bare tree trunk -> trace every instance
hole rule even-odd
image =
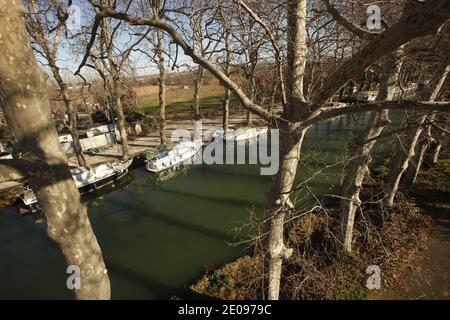
[[[67,86],[60,75],[59,68],[49,60],[50,66],[53,74],[58,84],[63,99],[66,107],[66,111],[69,119],[69,130],[73,140],[73,145],[75,154],[78,162],[80,166],[85,166],[86,163],[77,130],[77,113],[74,109],[72,101],[68,92]]]
[[[101,31],[100,44],[101,48],[105,50],[108,63],[107,65],[104,58],[101,60],[104,66],[108,69],[109,75],[107,83],[108,88],[112,94],[114,101],[114,106],[118,119],[118,125],[121,138],[122,154],[122,158],[128,158],[129,154],[128,138],[125,117],[123,111],[120,88],[120,70],[114,59],[113,54],[114,46],[113,48],[114,39],[111,39],[110,26],[107,19],[103,18],[100,23],[101,27]],[[100,0],[101,5],[106,5],[106,0]]]
[[[289,198],[296,175],[302,142],[308,128],[302,128],[300,135],[294,135],[290,125],[283,125],[280,130],[280,156],[279,171],[273,178],[269,189],[265,196],[265,214],[269,236],[266,246],[265,273],[268,277],[268,286],[264,289],[268,299],[277,300],[279,296],[280,283],[283,259],[287,259],[292,253],[292,249],[287,248],[284,243],[284,223],[285,215],[293,209],[293,204]],[[297,113],[297,108],[304,109],[306,104],[303,92],[303,81],[306,58],[306,0],[291,0],[288,7],[288,43],[287,70],[291,71],[287,75],[287,97],[288,101],[284,111],[284,118],[289,119]],[[305,109],[299,112],[306,112]]]
[[[250,84],[250,99],[255,102],[256,94],[256,88],[255,79],[253,75],[252,75],[249,80]],[[247,109],[247,113],[246,120],[247,125],[252,125],[253,119],[253,115],[251,111]]]
[[[437,163],[439,159],[439,155],[443,144],[439,143],[431,150],[433,150],[431,160],[432,158],[432,164],[436,164]]]
[[[421,142],[417,148],[419,152],[416,155],[410,162],[407,171],[405,178],[405,184],[414,184],[418,175],[427,150],[429,146],[429,141],[428,137],[431,137],[431,125],[428,125],[426,130],[427,136],[422,139]],[[436,85],[425,92],[425,99],[435,100],[438,96],[444,82],[447,76],[450,71],[450,57],[447,57],[446,61],[444,61],[441,67],[442,69],[442,73],[438,74]],[[437,146],[434,150],[434,151],[438,150],[432,158],[432,163],[436,163],[440,150],[441,146],[438,144],[436,145],[434,141],[431,141],[431,147]],[[436,114],[432,114],[429,119],[430,122],[434,122]]]
[[[371,161],[371,152],[377,140],[366,141],[375,138],[381,134],[388,122],[388,110],[384,110],[380,112],[373,112],[368,121],[367,128],[357,136],[350,149],[350,155],[352,158],[346,166],[344,170],[344,175],[341,190],[340,214],[341,214],[342,235],[344,250],[348,252],[352,252],[352,241],[355,213],[361,202],[359,196],[363,181],[366,175],[369,171],[369,165]]]
[[[426,156],[426,160],[429,165],[432,165],[437,163],[442,146],[443,140],[448,131],[448,116],[443,113],[439,113],[441,114],[436,114],[436,117],[439,122],[442,123],[445,131],[440,131],[442,132],[437,133],[431,138],[431,142],[429,146],[429,151],[427,155]],[[431,135],[431,131],[430,129],[430,133]]]
[[[198,69],[197,73],[197,77],[194,83],[194,103],[193,107],[194,115],[194,120],[197,121],[201,119],[200,105],[201,103],[200,91],[203,83],[204,77],[204,73],[205,71],[203,67],[199,66]]]
[[[38,12],[33,1],[32,3],[28,3],[28,13],[29,21],[25,21],[28,33],[33,40],[40,48],[40,50],[35,49],[47,61],[54,78],[58,85],[60,93],[64,102],[69,120],[69,130],[73,140],[73,148],[78,162],[80,166],[85,166],[86,162],[83,153],[77,130],[77,112],[74,108],[66,83],[61,76],[60,70],[57,64],[57,54],[60,43],[61,28],[59,27],[54,28],[53,37],[48,33],[47,29],[49,22],[48,16],[43,20]]]
[[[52,117],[44,78],[42,72],[38,66],[29,45],[26,41],[27,37],[24,26],[22,2],[15,2],[0,2],[0,15],[7,18],[0,25],[0,40],[2,47],[0,54],[0,103],[9,125],[14,133],[16,147],[25,157],[16,161],[36,164],[40,169],[29,172],[25,169],[18,169],[27,177],[36,195],[47,221],[47,233],[59,246],[69,265],[79,266],[81,272],[81,288],[75,291],[77,299],[110,299],[110,284],[100,248],[90,224],[85,207],[80,202],[80,197],[67,165],[67,160],[62,151]]]
[[[405,176],[403,183],[406,185],[411,185],[415,184],[417,178],[421,168],[426,151],[428,147],[427,138],[423,137],[419,144],[417,145],[414,157],[410,160]]]
[[[352,252],[352,239],[355,215],[357,209],[361,202],[359,196],[365,176],[369,171],[369,165],[371,161],[371,153],[376,142],[375,138],[379,136],[389,122],[388,114],[388,110],[384,110],[379,112],[372,112],[367,124],[366,129],[361,132],[350,147],[350,153],[351,158],[344,169],[343,179],[341,185],[341,196],[340,209],[342,232],[342,237],[344,250],[348,252]],[[399,48],[396,52],[389,54],[385,59],[383,66],[383,74],[381,79],[379,92],[377,97],[377,101],[392,100],[398,80],[403,60],[403,49]]]
[[[289,258],[292,253],[292,249],[287,248],[284,243],[284,226],[285,216],[293,209],[293,205],[289,197],[295,180],[302,142],[307,130],[306,128],[299,139],[298,139],[285,130],[280,131],[280,166],[277,174],[272,181],[269,189],[265,196],[265,216],[269,219],[270,223],[267,227],[269,232],[269,237],[267,245],[265,264],[268,276],[268,281],[267,298],[270,300],[278,300],[283,259]]]
[[[433,142],[430,148],[430,152],[429,159],[430,164],[436,164],[439,159],[440,152],[442,148],[442,143],[439,138],[437,140]],[[444,137],[445,133],[444,133],[439,137],[442,139]]]
[[[78,134],[77,129],[77,114],[73,107],[72,102],[67,92],[67,88],[65,83],[61,83],[57,80],[62,94],[69,120],[69,128],[73,141],[73,145],[75,154],[78,162],[80,166],[86,166],[86,162],[84,157],[82,148]]]
[[[226,135],[228,130],[229,110],[230,101],[231,93],[229,89],[225,88],[224,92],[223,111],[223,122],[222,124],[224,132],[224,135]]]
[[[158,28],[156,32],[157,36],[157,48],[158,60],[159,76],[158,80],[159,88],[159,105],[160,127],[159,125],[160,133],[160,140],[161,144],[165,145],[167,141],[166,134],[166,120],[165,113],[166,103],[165,99],[166,95],[166,80],[165,67],[164,62],[165,64],[164,54],[162,46],[162,36],[161,32]]]
[[[247,125],[252,125],[253,121],[253,116],[251,111],[249,110],[247,110],[246,117],[246,121]]]
[[[272,89],[270,97],[270,100],[268,110],[269,112],[273,112],[275,105],[277,89],[280,83],[278,80],[279,79],[275,79]]]
[[[224,70],[225,75],[228,77],[230,76],[231,52],[231,36],[228,25],[225,22],[225,46],[226,54]],[[226,87],[224,87],[224,91],[223,112],[223,121],[222,125],[224,132],[224,136],[226,136],[228,129],[229,108],[231,96],[231,91]]]
[[[119,79],[113,76],[113,92],[115,103],[115,110],[117,114],[119,130],[121,138],[122,154],[123,157],[126,158],[129,156],[128,137],[126,127],[126,122],[125,117],[123,111],[121,98],[120,93]]]
[[[390,166],[390,170],[386,179],[386,197],[385,201],[388,206],[392,206],[398,189],[401,178],[407,169],[410,161],[414,156],[417,142],[423,129],[422,126],[428,116],[422,116],[417,123],[421,126],[419,128],[410,130],[405,140],[400,143],[398,150],[391,162]],[[446,57],[446,58],[437,69],[436,76],[431,82],[428,87],[428,91],[425,95],[424,100],[435,101],[444,83],[448,73],[450,72],[450,57]],[[420,168],[421,164],[416,164],[416,166]]]
[[[399,149],[392,160],[390,164],[390,169],[386,181],[386,205],[391,206],[393,205],[395,196],[398,190],[399,185],[403,174],[407,170],[409,161],[415,154],[416,145],[422,131],[422,126],[417,129],[413,128],[408,131],[408,135],[404,141],[399,143],[398,147]],[[422,116],[419,121],[418,125],[422,125],[426,121],[426,116]]]
[[[426,134],[421,136],[423,137],[419,140],[417,144],[414,156],[410,160],[403,180],[403,184],[408,185],[414,185],[420,171],[427,149],[428,149],[429,139],[431,136],[431,125],[426,126]],[[428,119],[429,122],[433,122],[435,118],[435,114],[431,114]]]
[[[405,183],[411,185],[415,183],[424,159],[427,150],[429,146],[429,142],[427,138],[431,136],[431,125],[428,125],[426,130],[427,134],[427,137],[424,137],[421,142],[417,148],[419,152],[416,155],[410,162],[407,171],[405,178]],[[433,101],[437,99],[443,85],[447,76],[450,71],[450,56],[448,53],[437,73],[435,81],[431,82],[424,94],[424,99]],[[434,150],[437,151],[431,162],[436,163],[439,154],[440,148],[439,143]],[[435,120],[436,114],[432,114],[429,119],[431,123]],[[434,141],[431,141],[431,147],[434,147],[435,145]]]

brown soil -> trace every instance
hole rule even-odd
[[[416,203],[422,210],[426,214],[432,218],[431,234],[425,242],[423,251],[419,258],[415,260],[404,268],[401,278],[398,284],[383,290],[373,298],[378,299],[391,299],[395,300],[404,299],[412,300],[419,299],[441,299],[450,300],[450,192],[444,188],[438,190],[431,188],[428,184],[420,183],[417,189],[410,191],[410,195],[415,199]],[[428,180],[432,178],[434,183],[439,183],[439,179],[445,178],[448,182],[449,177],[436,176],[434,172],[426,172],[424,178]]]

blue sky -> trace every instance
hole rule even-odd
[[[76,52],[80,50],[80,48],[70,44],[76,41],[70,40],[68,41],[63,39],[60,48],[58,52],[57,63],[66,79],[73,79],[73,74],[77,69],[85,52]],[[154,74],[158,72],[155,64],[144,54],[140,52],[134,52],[130,54],[130,59],[135,67],[136,71],[136,75],[141,75]],[[75,8],[72,12],[73,16],[78,17],[71,20],[76,22],[80,20],[80,27],[89,30],[93,22],[92,8],[86,7],[85,1],[75,0],[74,3]],[[125,33],[117,37],[115,44],[118,48],[122,49],[126,48],[126,44],[129,39],[129,35]],[[192,60],[184,55],[181,49],[178,52],[178,65],[186,64],[193,65]],[[97,77],[97,74],[91,69],[87,67],[83,67],[82,74],[84,75]],[[173,43],[168,50],[174,54],[176,49]],[[144,49],[148,49],[149,52],[152,52],[148,41]],[[75,29],[71,29],[72,32],[79,32],[81,28],[75,27]]]

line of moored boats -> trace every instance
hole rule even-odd
[[[110,184],[126,175],[134,159],[130,159],[105,163],[95,166],[82,166],[70,169],[72,176],[81,195],[94,191]],[[177,143],[168,145],[163,145],[154,150],[148,150],[144,151],[146,170],[152,173],[158,174],[180,166],[188,161],[197,154],[204,144],[200,138],[193,141],[181,141]],[[253,139],[267,132],[267,128],[261,127],[257,128],[243,127],[226,134],[222,129],[214,132],[206,139],[207,143],[222,141],[233,141],[238,142]],[[21,197],[22,202],[25,208],[29,210],[34,211],[39,209],[38,201],[32,189],[28,187],[25,192]]]

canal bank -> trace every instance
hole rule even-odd
[[[146,299],[169,298],[183,295],[188,285],[203,274],[206,268],[218,267],[245,254],[244,247],[229,245],[236,241],[231,230],[249,219],[249,211],[262,215],[262,199],[271,176],[261,176],[257,165],[201,165],[190,168],[178,176],[163,182],[158,182],[142,168],[134,170],[113,186],[90,195],[86,199],[90,219],[101,247],[111,280],[112,299]],[[14,208],[6,208],[0,216],[0,242],[6,245],[0,246],[0,298],[32,299],[73,298],[72,292],[66,289],[66,263],[58,248],[47,237],[42,219],[37,216],[20,216]],[[346,128],[351,120],[343,118],[332,124],[321,124],[311,129],[304,145],[304,157],[299,170],[298,181],[308,178],[316,169],[334,163],[344,155]],[[336,166],[325,170],[324,175],[310,182],[311,189],[318,194],[328,193],[338,186],[340,175],[340,167]]]

